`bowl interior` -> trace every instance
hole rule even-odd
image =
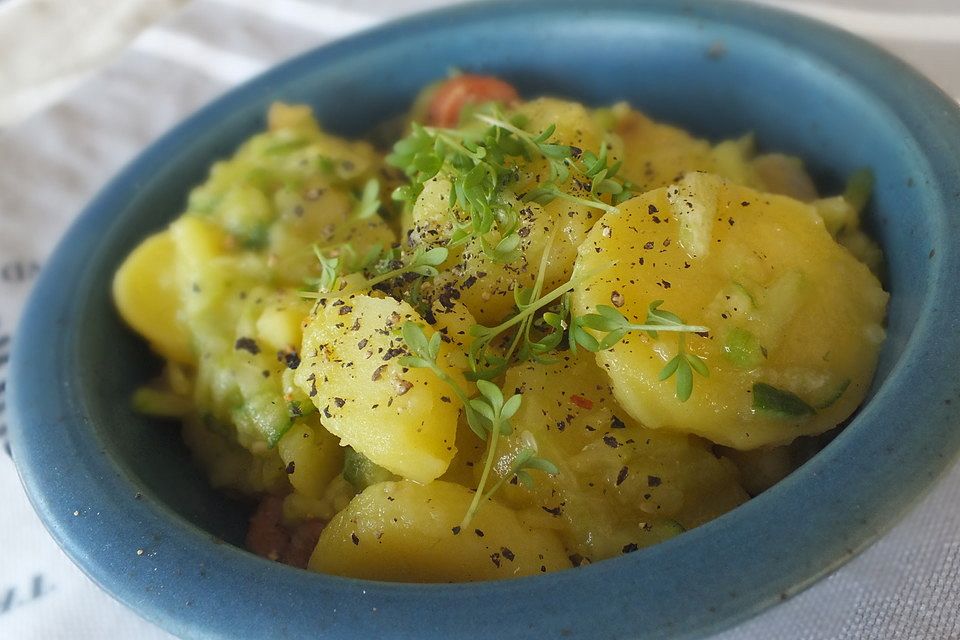
[[[81,566],[116,596],[176,633],[229,635],[229,629],[268,635],[277,616],[286,616],[288,631],[314,629],[321,619],[332,637],[361,637],[393,631],[414,637],[443,636],[466,629],[524,638],[525,625],[505,633],[502,619],[537,612],[538,632],[595,637],[597,615],[608,637],[700,633],[737,620],[806,585],[868,542],[930,479],[945,463],[933,464],[935,449],[955,453],[958,437],[944,427],[946,415],[932,407],[935,384],[904,400],[904,367],[916,367],[918,334],[929,329],[936,287],[943,286],[944,260],[956,261],[956,222],[950,222],[948,192],[960,184],[956,147],[943,132],[960,130],[947,102],[932,86],[864,43],[766,9],[725,3],[652,1],[641,4],[613,0],[593,5],[572,2],[484,3],[409,21],[296,58],[204,109],[145,153],[92,204],[51,263],[25,316],[21,351],[17,353],[20,434],[13,447],[32,498],[54,534]],[[866,223],[886,254],[886,287],[891,293],[886,341],[868,404],[840,437],[789,479],[732,513],[657,547],[572,572],[487,586],[391,586],[303,574],[209,544],[209,537],[240,543],[248,507],[212,491],[192,464],[175,425],[152,421],[132,412],[128,399],[136,387],[157,374],[159,363],[121,323],[110,302],[110,281],[115,270],[138,241],[179,215],[190,187],[204,180],[209,166],[263,126],[265,109],[273,99],[310,103],[327,129],[348,136],[362,135],[375,124],[404,111],[418,90],[452,68],[501,75],[530,96],[549,93],[601,105],[624,99],[656,118],[715,139],[755,132],[759,147],[802,156],[824,189],[838,190],[849,173],[869,165],[877,180]],[[125,560],[102,559],[89,539],[115,531],[148,537],[167,553],[136,570]],[[223,623],[224,598],[249,589],[251,576],[265,576],[278,586],[254,612],[234,606],[235,622]],[[212,601],[170,561],[204,563],[221,571]],[[117,510],[78,529],[61,516],[87,496]],[[924,438],[909,438],[886,457],[899,436],[888,420],[903,420],[922,402]],[[40,447],[74,456],[62,462],[62,480],[51,480],[39,470]],[[425,623],[410,599],[425,599],[448,616]],[[948,359],[959,354],[955,339],[938,354],[927,335],[923,357]],[[357,613],[367,591],[376,594],[378,617]],[[496,602],[496,614],[478,618],[469,601]],[[54,384],[62,391],[47,410],[38,388]],[[142,493],[149,505],[130,506],[112,493]],[[32,435],[24,425],[41,419],[52,425],[49,435]],[[46,348],[38,370],[30,369],[28,349]],[[145,585],[160,585],[146,601],[133,592]],[[900,477],[878,491],[880,470]],[[177,598],[189,593],[194,607],[180,612]],[[132,527],[130,513],[143,520],[143,532]],[[576,592],[576,602],[554,595]]]
[[[210,122],[193,136],[180,136],[176,150],[119,210],[91,262],[81,289],[90,293],[78,309],[84,339],[77,344],[76,358],[85,371],[82,393],[106,447],[160,501],[211,533],[233,542],[241,540],[245,506],[212,491],[191,464],[174,425],[158,423],[132,412],[127,401],[135,387],[157,373],[158,363],[121,324],[109,301],[109,279],[125,255],[143,236],[167,223],[182,210],[190,187],[204,180],[209,166],[263,126],[266,107],[275,99],[312,104],[322,124],[338,134],[356,136],[406,109],[419,89],[454,68],[498,74],[519,86],[525,96],[558,95],[602,106],[623,99],[653,116],[716,140],[754,132],[760,149],[795,154],[805,160],[823,189],[840,189],[846,176],[864,165],[874,169],[877,187],[866,221],[885,251],[891,299],[888,330],[875,385],[880,385],[906,345],[924,300],[928,252],[935,246],[931,219],[924,216],[926,192],[914,187],[929,170],[909,135],[869,91],[815,57],[745,29],[702,24],[695,15],[652,16],[641,24],[614,19],[591,22],[591,29],[603,29],[605,39],[584,38],[579,24],[559,19],[518,43],[506,35],[480,28],[474,41],[460,30],[420,34],[414,39],[394,42],[333,67],[301,63],[262,86],[258,96],[243,95],[222,121]],[[404,60],[405,74],[394,73],[397,59]],[[489,49],[506,52],[491,60]]]

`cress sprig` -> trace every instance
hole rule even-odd
[[[401,335],[411,355],[403,356],[397,361],[403,366],[413,368],[425,368],[450,387],[463,406],[467,422],[472,431],[486,443],[485,462],[474,497],[461,523],[461,528],[467,527],[479,508],[483,500],[490,498],[502,484],[503,477],[490,491],[484,491],[494,464],[500,435],[510,435],[513,431],[510,420],[520,408],[522,400],[521,394],[514,394],[505,399],[502,389],[488,380],[476,380],[477,394],[474,398],[437,363],[442,339],[440,332],[436,332],[428,339],[420,325],[408,320],[401,326]],[[555,465],[544,459],[536,457],[536,442],[530,437],[527,446],[517,454],[511,463],[510,477],[516,475],[525,485],[533,482],[528,470],[536,469],[548,473],[557,473]]]
[[[692,393],[694,383],[693,372],[707,378],[709,374],[705,359],[686,351],[685,333],[704,333],[709,331],[708,327],[686,324],[678,315],[660,308],[664,300],[656,300],[649,304],[645,324],[632,323],[615,308],[607,305],[598,305],[595,313],[574,317],[570,323],[569,332],[570,349],[575,352],[578,346],[593,352],[610,349],[632,331],[644,331],[656,339],[659,331],[678,332],[678,353],[660,370],[659,379],[663,381],[675,376],[676,396],[682,403],[688,400]],[[599,340],[585,329],[607,334]]]
[[[448,250],[443,247],[434,247],[430,249],[418,248],[406,263],[390,258],[392,250],[384,251],[380,245],[376,245],[359,257],[348,243],[337,247],[328,254],[315,245],[314,252],[319,262],[321,273],[319,278],[310,282],[318,290],[300,292],[301,296],[307,298],[318,298],[328,293],[335,292],[339,295],[345,295],[359,290],[370,289],[379,284],[411,274],[423,277],[433,277],[438,275],[437,267],[447,260]],[[381,263],[388,265],[382,271],[360,283],[338,289],[337,284],[341,277],[365,271]]]
[[[357,201],[352,212],[353,217],[359,219],[365,219],[373,216],[378,213],[381,205],[379,194],[380,194],[380,186],[379,181],[375,178],[370,178],[365,184],[359,195],[355,196]]]
[[[477,324],[470,327],[470,334],[473,338],[468,355],[471,368],[468,377],[474,379],[490,379],[496,377],[505,371],[507,367],[517,361],[521,361],[543,353],[543,349],[538,349],[530,336],[530,328],[536,317],[536,313],[549,307],[575,288],[593,274],[587,274],[579,277],[575,277],[544,295],[533,298],[528,302],[521,298],[517,299],[518,307],[517,313],[497,325],[490,327]],[[499,337],[515,327],[517,328],[506,357],[500,356],[491,351],[491,345]],[[522,356],[513,361],[509,358],[516,351]]]
[[[617,212],[616,205],[632,196],[636,186],[628,181],[615,179],[622,165],[622,161],[616,161],[613,165],[609,164],[607,143],[602,144],[598,155],[567,145],[552,144],[545,142],[555,132],[556,126],[552,125],[535,137],[509,121],[479,113],[474,118],[510,132],[523,142],[527,148],[539,153],[548,160],[551,172],[550,180],[525,194],[524,201],[533,201],[545,205],[557,197],[580,205],[597,208],[610,212]],[[590,198],[581,198],[565,192],[558,187],[557,183],[566,181],[572,171],[584,179],[576,182],[589,191]],[[608,205],[600,199],[604,195],[610,195],[614,206]]]
[[[396,189],[392,197],[411,207],[428,181],[443,170],[450,180],[449,211],[453,229],[449,243],[456,245],[478,238],[486,256],[496,262],[511,262],[520,255],[520,219],[515,209],[516,199],[505,194],[505,187],[517,181],[518,173],[511,158],[523,158],[529,161],[536,155],[546,160],[550,169],[548,177],[524,195],[523,200],[545,204],[557,198],[610,212],[617,208],[602,201],[601,196],[608,194],[615,203],[632,195],[633,184],[615,179],[621,163],[608,164],[606,144],[597,155],[566,145],[549,142],[557,127],[551,125],[536,135],[524,130],[528,120],[518,113],[507,120],[494,110],[494,115],[474,113],[475,120],[491,126],[485,129],[443,129],[413,124],[411,133],[395,144],[386,162],[404,171],[411,182]],[[579,197],[565,192],[559,185],[570,178],[571,169],[584,179],[576,182],[587,189],[589,197]],[[458,216],[456,206],[466,215],[466,220]]]

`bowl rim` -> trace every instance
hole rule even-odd
[[[154,500],[131,500],[138,490],[134,480],[118,470],[93,437],[88,441],[68,432],[60,404],[48,401],[51,385],[69,399],[74,391],[55,375],[58,354],[69,354],[77,329],[67,321],[77,297],[67,289],[83,272],[84,256],[98,244],[99,230],[136,190],[143,177],[184,141],[269,86],[274,79],[309,65],[328,65],[391,41],[504,12],[516,15],[564,11],[571,19],[588,12],[630,15],[683,12],[788,39],[837,64],[891,107],[927,150],[941,213],[960,204],[960,114],[954,101],[900,60],[846,32],[777,9],[721,0],[690,0],[679,5],[669,0],[602,0],[586,9],[575,0],[535,0],[518,5],[504,0],[466,4],[410,16],[306,52],[274,67],[202,108],[147,148],[97,195],[66,233],[43,270],[24,311],[13,346],[9,392],[10,436],[15,462],[31,503],[58,544],[95,583],[146,619],[180,636],[275,635],[279,619],[285,634],[319,629],[326,638],[390,633],[439,637],[459,633],[495,633],[501,637],[528,636],[532,629],[546,634],[591,636],[601,615],[612,638],[633,635],[633,618],[658,621],[657,634],[697,636],[726,628],[801,590],[844,563],[892,525],[960,453],[960,437],[954,431],[958,390],[945,381],[930,380],[927,367],[949,366],[960,357],[960,336],[950,310],[960,309],[960,288],[948,286],[960,268],[960,232],[960,216],[937,217],[935,257],[931,254],[930,292],[902,355],[870,402],[827,449],[772,489],[722,517],[653,548],[572,571],[506,581],[445,585],[394,584],[317,575],[270,563],[226,544],[211,544],[210,536]],[[828,543],[815,528],[827,515],[848,514],[858,528]],[[768,538],[806,541],[810,555],[794,558],[758,542]],[[316,602],[325,615],[312,620],[290,619],[289,602]],[[77,516],[64,505],[62,494],[76,492],[81,484],[91,508]],[[253,584],[267,585],[253,610],[231,596]],[[790,510],[816,504],[817,516],[798,529]],[[531,602],[540,609],[535,627],[518,622],[505,636],[501,620],[529,621]],[[853,453],[874,463],[858,465],[856,483],[843,473]],[[444,614],[427,619],[410,605],[427,601]],[[738,566],[726,554],[753,541],[757,542]],[[753,585],[727,586],[730,574],[753,576]],[[164,543],[145,537],[144,531],[164,530],[172,542]],[[696,573],[701,580],[693,593],[678,578]],[[911,388],[917,403],[899,403],[897,392]],[[921,421],[910,411],[918,405],[929,408]],[[198,571],[196,580],[175,580],[187,570]],[[897,506],[880,511],[868,507],[883,502]],[[898,80],[896,90],[883,88],[892,76]],[[764,523],[763,532],[744,527],[750,523]],[[869,438],[858,424],[871,424]],[[477,601],[485,602],[483,615],[478,615]],[[914,425],[905,436],[899,424]],[[618,584],[615,594],[600,586]],[[657,575],[654,586],[643,576]]]

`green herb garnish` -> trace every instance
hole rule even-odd
[[[450,387],[463,406],[468,425],[475,434],[487,443],[484,467],[472,502],[460,525],[463,529],[469,524],[483,500],[492,496],[502,483],[498,482],[489,492],[483,493],[495,459],[499,436],[511,434],[513,430],[509,421],[520,408],[522,397],[519,393],[505,398],[501,388],[488,380],[477,380],[475,384],[479,394],[473,398],[437,363],[442,339],[440,332],[435,332],[429,340],[420,326],[408,320],[401,328],[401,337],[412,355],[402,356],[398,362],[404,367],[429,369],[442,381]],[[549,462],[535,457],[535,447],[533,453],[524,456],[514,474],[524,474],[520,481],[532,480],[526,469],[539,469],[551,473],[557,469]],[[513,464],[517,464],[516,457]]]
[[[377,214],[381,205],[379,196],[380,188],[379,180],[372,178],[366,182],[361,194],[357,197],[357,202],[352,213],[353,218],[362,219],[371,217]]]
[[[396,143],[392,152],[387,158],[388,163],[403,170],[411,182],[395,190],[393,197],[410,208],[424,188],[424,184],[442,171],[451,181],[450,213],[453,230],[449,243],[454,246],[477,238],[486,256],[496,262],[511,262],[519,256],[520,239],[520,220],[515,208],[518,199],[505,193],[505,187],[517,181],[518,173],[510,159],[541,157],[547,161],[550,169],[548,178],[524,195],[523,200],[544,204],[558,197],[609,212],[617,209],[599,199],[607,194],[618,202],[632,194],[632,185],[614,179],[620,165],[607,166],[605,145],[600,154],[584,153],[570,146],[547,142],[557,129],[553,124],[536,135],[524,130],[526,119],[518,114],[507,120],[496,111],[492,114],[474,113],[475,119],[491,126],[481,131],[466,129],[441,129],[414,124],[410,135]],[[558,185],[570,177],[571,169],[581,174],[589,185],[589,198],[581,198],[565,192]],[[456,207],[466,214],[465,220],[458,215]]]
[[[755,383],[752,388],[753,399],[752,404],[753,409],[758,411],[772,414],[780,417],[789,418],[801,417],[816,414],[816,409],[794,393],[781,389],[765,383]]]
[[[676,397],[683,403],[692,395],[694,371],[707,378],[709,372],[704,359],[686,351],[685,333],[704,333],[710,331],[707,327],[687,324],[674,313],[661,309],[662,299],[650,303],[645,324],[632,323],[615,308],[607,305],[597,305],[596,312],[573,318],[569,330],[569,342],[571,350],[575,352],[578,346],[593,352],[610,349],[632,331],[644,331],[654,338],[662,331],[678,333],[678,354],[664,366],[659,375],[659,380],[666,380],[676,375]],[[599,340],[585,329],[607,333]]]
[[[317,291],[301,291],[300,296],[307,298],[319,298],[336,290],[338,281],[341,276],[362,272],[380,262],[392,265],[393,261],[389,259],[389,251],[386,255],[380,246],[375,246],[358,260],[350,245],[342,245],[336,249],[337,255],[326,255],[317,247],[313,248],[321,268],[321,276],[313,284],[317,287]],[[339,295],[347,295],[359,290],[370,289],[381,283],[411,274],[423,277],[433,277],[438,275],[437,267],[447,260],[448,250],[443,247],[434,247],[430,249],[419,247],[406,263],[388,269],[354,286],[340,288],[335,292]],[[355,257],[352,261],[345,260],[343,253]]]

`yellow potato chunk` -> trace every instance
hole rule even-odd
[[[625,159],[620,173],[635,184],[637,193],[668,185],[679,180],[690,171],[703,171],[716,174],[743,185],[769,192],[787,195],[803,201],[811,201],[817,198],[817,191],[801,160],[781,154],[756,155],[753,134],[748,134],[736,139],[724,140],[712,146],[707,140],[697,138],[680,128],[654,121],[623,103],[619,103],[610,110],[613,117],[614,151]]]
[[[311,419],[297,421],[278,442],[279,455],[285,464],[289,481],[297,492],[312,499],[322,498],[330,482],[341,473],[343,466],[343,452],[336,438],[317,424],[314,415]]]
[[[656,122],[639,112],[619,104],[614,109],[617,119],[613,130],[620,138],[624,150],[622,175],[637,185],[640,191],[665,186],[675,181],[689,171],[715,169],[716,164],[709,142],[694,137],[682,129]]]
[[[588,352],[577,357],[568,353],[552,364],[527,363],[514,366],[506,374],[505,387],[523,393],[522,405],[512,421],[516,431],[501,442],[496,469],[499,475],[507,474],[516,455],[535,441],[539,456],[552,461],[560,471],[554,477],[532,470],[533,486],[509,485],[504,495],[512,505],[528,508],[542,525],[558,529],[568,549],[589,562],[611,557],[657,543],[718,516],[744,502],[748,496],[738,483],[735,467],[714,455],[708,442],[691,435],[643,428],[617,405],[608,380]]]
[[[609,350],[599,352],[596,360],[609,375],[618,403],[645,426],[694,433],[738,449],[789,443],[798,436],[822,433],[846,419],[862,401],[872,377],[884,331],[882,327],[887,296],[870,270],[832,239],[814,207],[786,197],[760,193],[704,174],[691,174],[677,185],[655,190],[624,203],[619,215],[606,215],[579,250],[578,269],[581,274],[595,273],[573,295],[574,314],[594,312],[599,304],[616,307],[631,323],[645,323],[650,303],[657,300],[686,323],[709,327],[709,335],[685,334],[686,353],[704,360],[710,377],[694,373],[693,396],[683,403],[674,392],[674,379],[660,380],[660,374],[679,351],[678,334],[633,332]]]
[[[439,477],[446,469],[456,452],[455,439],[460,405],[448,386],[429,370],[424,368],[406,369],[397,361],[408,352],[400,334],[400,328],[406,320],[425,325],[425,334],[430,337],[434,332],[407,303],[388,298],[376,298],[365,295],[351,295],[344,298],[322,298],[304,330],[301,354],[302,361],[295,374],[295,381],[320,411],[322,424],[346,446],[350,446],[377,464],[400,476],[425,483]],[[465,383],[456,365],[456,350],[444,341],[437,362],[463,387]]]
[[[213,428],[198,416],[190,415],[183,420],[182,436],[194,459],[204,469],[212,487],[220,489],[226,489],[250,496],[261,495],[265,493],[282,493],[289,488],[285,466],[276,449],[260,448],[254,451],[244,447],[225,429]]]
[[[189,332],[179,319],[180,298],[175,259],[177,254],[175,244],[170,233],[165,231],[151,236],[142,242],[123,263],[113,279],[113,298],[123,319],[134,329],[148,339],[154,350],[164,357],[179,363],[190,364],[194,359]]]
[[[512,509],[493,502],[484,504],[466,531],[458,528],[474,494],[460,485],[439,481],[424,485],[401,480],[373,485],[357,496],[325,527],[307,567],[314,571],[358,578],[410,582],[451,582],[491,580],[531,575],[570,567],[570,563],[556,535],[549,531],[535,529],[523,523]]]

